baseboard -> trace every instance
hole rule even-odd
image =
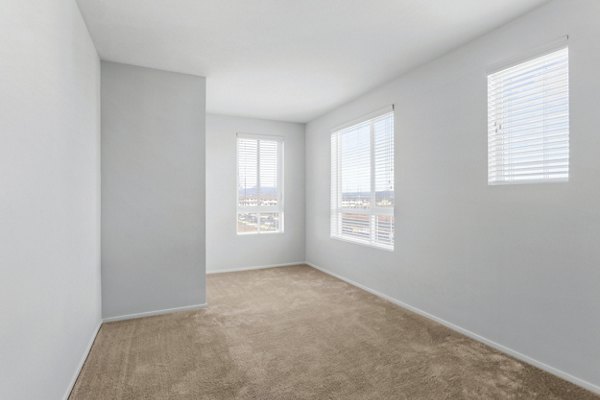
[[[120,321],[134,319],[146,317],[178,312],[188,311],[200,309],[208,307],[206,302],[202,304],[192,305],[173,308],[137,313],[130,314],[119,316],[104,318],[103,321],[104,323],[111,322]]]
[[[217,274],[222,273],[237,272],[255,270],[266,269],[271,268],[284,267],[296,265],[301,265],[306,264],[305,261],[300,261],[296,262],[278,264],[266,265],[256,266],[244,267],[228,269],[211,271],[205,272],[208,274]]]
[[[69,397],[72,391],[79,376],[92,347],[95,340],[102,325],[103,321],[101,320],[98,324],[91,338],[77,367],[69,385],[64,396],[64,400],[68,400]]]
[[[307,261],[303,263],[320,271],[370,293],[417,314],[447,327],[470,338],[487,345],[499,351],[538,368],[558,377],[600,395],[600,387],[563,371],[543,363],[508,347],[502,345],[443,319],[389,296],[368,287],[352,280],[341,276],[337,274]]]

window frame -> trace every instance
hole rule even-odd
[[[514,58],[507,62],[496,66],[486,72],[486,89],[487,95],[486,99],[487,113],[486,123],[487,125],[487,143],[488,147],[487,156],[487,185],[492,186],[544,184],[568,183],[572,176],[571,165],[571,114],[570,105],[571,97],[570,64],[571,52],[568,42],[569,37],[565,36],[552,43]],[[490,143],[493,137],[490,126],[493,121],[490,109],[490,79],[494,75],[553,54],[565,50],[566,50],[567,69],[566,72],[566,88],[567,120],[566,147],[567,166],[566,177],[547,177],[549,176],[517,179],[507,179],[508,174],[492,173],[492,168],[497,167],[498,163],[497,158],[510,158],[509,152],[493,155]],[[545,136],[545,132],[540,134],[540,138]],[[541,169],[545,168],[543,159]],[[554,160],[548,160],[549,164]]]
[[[242,236],[255,235],[283,234],[285,232],[284,215],[284,149],[285,141],[284,136],[246,133],[239,132],[236,136],[236,211],[235,215],[236,235]],[[239,145],[240,139],[249,139],[257,141],[257,188],[260,188],[260,141],[274,141],[278,143],[277,150],[277,200],[278,198],[277,206],[240,206],[240,168]],[[279,226],[277,231],[260,231],[260,225],[261,214],[266,214],[269,213],[279,213]],[[240,232],[238,222],[240,214],[257,214],[257,230],[254,232]]]
[[[341,241],[393,252],[395,248],[395,204],[391,207],[378,207],[376,199],[377,192],[376,187],[376,173],[375,130],[374,126],[377,118],[390,114],[392,119],[392,163],[395,177],[395,109],[393,105],[376,111],[354,120],[332,130],[330,136],[330,156],[333,157],[333,138],[336,137],[336,153],[335,182],[336,187],[335,196],[336,207],[333,206],[334,200],[333,190],[334,180],[333,161],[330,157],[330,234],[330,238]],[[369,122],[370,133],[369,142],[370,204],[369,209],[349,208],[341,206],[342,189],[341,168],[341,142],[339,138],[344,131],[362,124]],[[369,215],[370,232],[368,240],[344,235],[342,231],[342,214]],[[377,216],[391,216],[393,221],[392,230],[393,241],[390,245],[375,241],[376,232],[375,223]],[[337,225],[334,229],[334,220]],[[395,192],[395,181],[394,184],[394,194]]]

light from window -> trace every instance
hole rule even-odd
[[[237,138],[237,168],[238,172],[237,205],[237,234],[281,233],[284,229],[283,213],[283,139],[278,137],[239,134]]]
[[[556,181],[567,181],[569,177],[569,72],[568,47],[492,74],[488,76],[488,184],[522,183]]]
[[[332,133],[331,142],[331,237],[389,249],[394,247],[394,113],[390,110],[375,117]]]

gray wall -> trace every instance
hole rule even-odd
[[[600,2],[593,0],[561,0],[551,2],[514,22],[402,77],[308,124],[306,141],[307,261],[427,312],[587,382],[600,386],[600,206],[600,135],[598,131],[598,106],[600,102],[600,23]],[[569,183],[504,186],[487,186],[487,136],[486,71],[491,67],[517,57],[570,33],[571,99],[571,179]],[[329,141],[331,128],[392,103],[396,104],[396,240],[394,253],[329,239]]]
[[[101,320],[100,275],[100,62],[76,4],[71,0],[50,1],[8,0],[2,2],[0,14],[0,341],[0,399],[60,399],[66,396]]]
[[[215,115],[207,115],[207,122],[207,167],[207,271],[212,272],[222,270],[284,264],[304,261],[304,125],[266,120]],[[263,235],[236,235],[236,136],[237,132],[284,136],[284,210],[285,214],[284,233]]]
[[[107,62],[102,62],[102,293],[104,318],[204,304],[205,298],[205,78]]]

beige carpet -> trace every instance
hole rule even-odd
[[[590,393],[454,332],[307,266],[298,266],[208,276],[208,309],[104,324],[71,395],[70,400],[95,399],[409,399],[600,399]]]

